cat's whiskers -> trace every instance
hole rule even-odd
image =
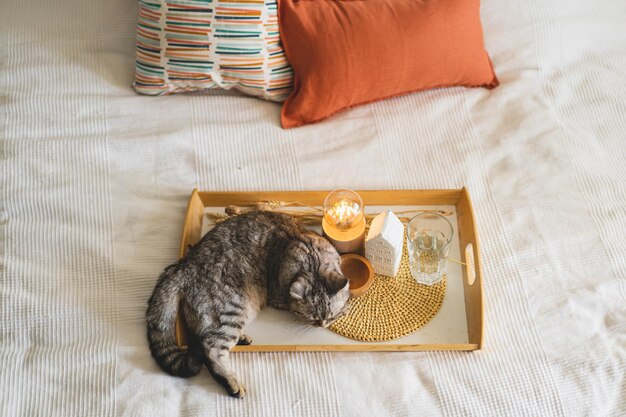
[[[302,325],[297,328],[295,333],[295,337],[299,337],[304,336],[308,333],[310,333],[316,328],[312,325],[307,323],[301,322]]]

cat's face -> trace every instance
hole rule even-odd
[[[292,247],[287,260],[283,265],[290,276],[289,299],[289,308],[300,320],[315,326],[326,327],[348,312],[349,286],[348,281],[341,272],[341,259],[337,251],[328,240],[313,232],[307,232],[303,243]]]
[[[326,327],[348,312],[349,306],[348,302],[349,296],[349,284],[347,279],[339,273],[334,272],[325,276],[310,276],[307,274],[299,276],[295,279],[290,288],[290,309],[299,319],[313,326]]]

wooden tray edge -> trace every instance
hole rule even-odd
[[[426,344],[396,345],[386,344],[382,345],[374,344],[344,345],[258,345],[236,346],[231,350],[234,352],[265,352],[288,351],[308,352],[319,351],[336,351],[353,352],[374,351],[397,352],[420,351],[473,351],[479,349],[477,344],[466,343],[468,344]]]

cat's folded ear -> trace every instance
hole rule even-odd
[[[344,275],[338,274],[337,273],[330,281],[330,287],[331,293],[337,293],[345,289],[349,288],[349,281]]]
[[[303,277],[298,276],[292,283],[290,287],[290,296],[297,300],[302,300],[306,295],[310,286]]]
[[[340,288],[343,290],[344,289],[349,289],[349,281],[344,275],[343,277],[343,281],[341,283],[344,285]]]

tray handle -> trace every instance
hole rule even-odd
[[[468,243],[465,248],[465,265],[467,273],[467,280],[469,285],[473,285],[476,279],[476,272],[474,258],[474,249],[472,243]]]

